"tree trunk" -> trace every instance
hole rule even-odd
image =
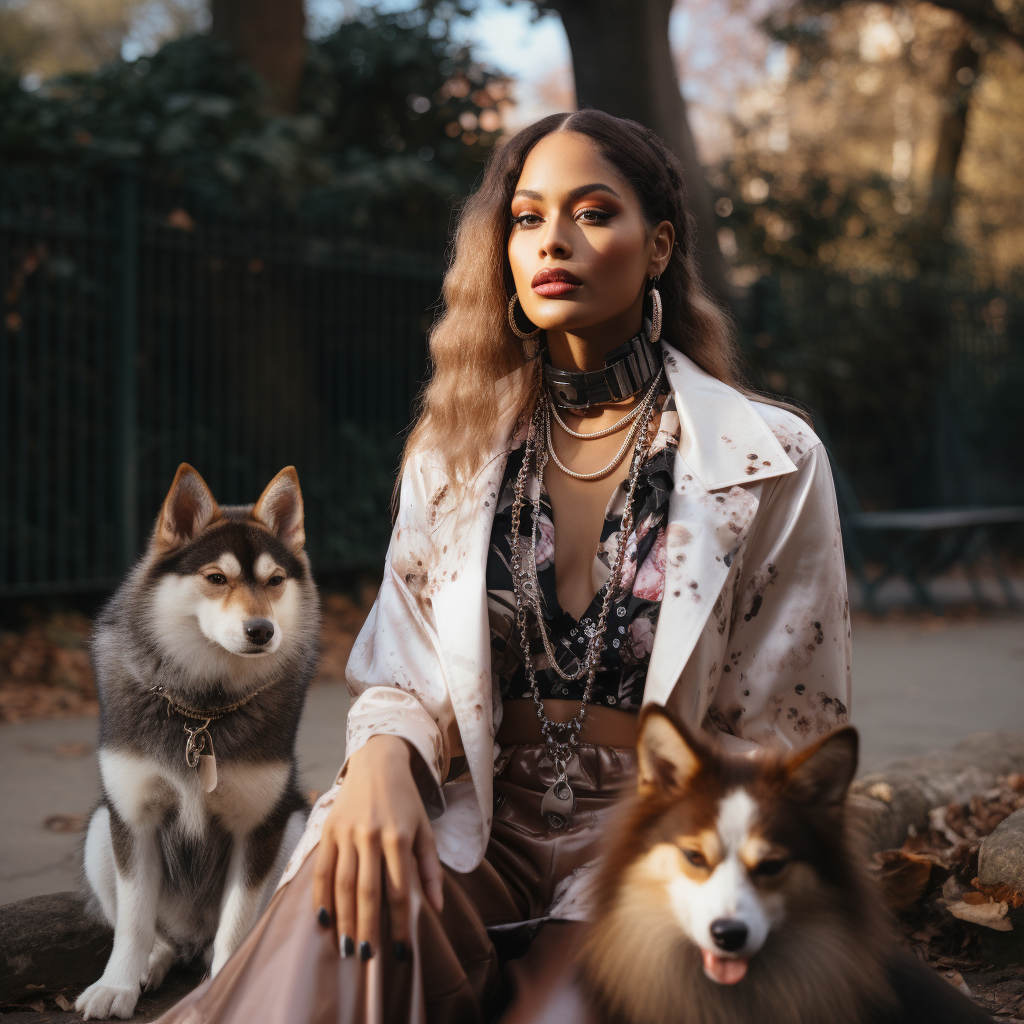
[[[950,56],[945,92],[941,99],[942,111],[938,129],[937,149],[932,171],[930,195],[925,217],[926,245],[927,260],[933,267],[944,262],[944,257],[948,252],[948,231],[953,219],[957,170],[964,143],[973,81],[977,72],[979,55],[972,45],[975,33],[970,26],[964,25],[958,44]]]
[[[305,18],[302,0],[210,0],[211,32],[230,43],[239,57],[252,66],[265,80],[270,87],[272,108],[279,111],[291,111],[295,109],[306,56]]]
[[[667,34],[673,0],[547,0],[546,6],[559,12],[571,47],[578,105],[598,108],[616,116],[637,120],[657,132],[682,163],[690,207],[696,221],[696,253],[702,277],[721,304],[728,307],[732,296],[718,244],[711,192],[700,164],[688,120],[686,103],[681,93]]]

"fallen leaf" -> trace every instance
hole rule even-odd
[[[53,997],[56,1003],[63,1011],[69,1011],[73,1009],[73,1005],[62,993],[58,993]]]
[[[50,831],[60,833],[79,833],[83,831],[88,817],[86,814],[79,813],[75,814],[62,814],[52,815],[45,818],[42,824],[44,828]]]
[[[879,867],[878,880],[885,898],[889,905],[897,909],[906,909],[918,900],[926,890],[931,876],[932,862],[926,858],[901,849],[885,851],[875,854],[875,860]]]
[[[998,903],[972,904],[961,901],[953,904],[948,907],[949,912],[958,919],[1000,931],[1013,931],[1012,924],[1006,917],[1009,905],[1005,902]]]

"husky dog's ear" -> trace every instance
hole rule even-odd
[[[292,551],[296,553],[302,550],[305,544],[303,501],[296,470],[292,465],[279,472],[267,486],[254,506],[251,514]]]
[[[213,521],[219,517],[220,511],[212,492],[198,472],[186,463],[182,463],[179,467],[159,514],[152,542],[157,550],[164,553],[172,551],[193,539]]]
[[[858,732],[853,726],[844,726],[827,734],[818,741],[790,756],[786,762],[787,783],[785,795],[796,802],[836,805],[843,801],[855,774],[858,762]]]
[[[697,774],[707,754],[682,725],[676,723],[660,708],[649,706],[642,713],[637,747],[638,761],[638,791],[644,795],[657,791],[679,791]]]

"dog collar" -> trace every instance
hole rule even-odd
[[[645,318],[643,329],[626,343],[608,352],[602,369],[590,371],[571,371],[555,368],[551,363],[546,346],[542,352],[543,379],[557,405],[570,409],[584,409],[593,405],[623,401],[637,394],[649,385],[662,365],[661,345],[650,341],[651,322]]]

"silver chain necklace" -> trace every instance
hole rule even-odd
[[[546,394],[538,401],[526,443],[523,461],[516,478],[511,527],[512,538],[511,567],[516,600],[516,618],[525,670],[541,731],[553,759],[556,777],[542,799],[541,812],[552,831],[561,831],[570,825],[575,807],[575,796],[568,781],[567,765],[580,744],[580,739],[602,651],[612,599],[619,587],[627,543],[633,527],[633,499],[641,467],[649,449],[649,429],[655,406],[656,383],[641,405],[644,411],[636,418],[640,428],[633,452],[616,553],[606,585],[596,629],[589,640],[583,665],[577,673],[568,676],[559,666],[540,608],[539,586],[536,574],[536,546],[540,491],[543,485],[543,472],[548,459],[548,446],[538,447],[538,441],[545,426],[550,430]],[[527,616],[527,608],[532,608],[549,662],[564,681],[575,681],[587,676],[579,712],[569,722],[554,722],[546,716],[530,652]],[[529,568],[524,571],[519,531],[530,464],[534,465],[539,497],[533,506]]]
[[[575,431],[566,424],[558,413],[557,405],[552,403],[551,412],[555,421],[564,432],[577,439],[589,440],[603,438],[617,432],[638,415],[642,408],[642,401],[612,425],[599,431],[585,433]]]
[[[610,474],[621,462],[637,436],[642,417],[638,416],[620,448],[610,463],[601,469],[590,473],[582,473],[572,470],[561,462],[554,448],[551,430],[551,415],[554,404],[546,393],[542,397],[544,412],[544,428],[548,453],[560,470],[567,475],[575,479],[586,482],[601,479]],[[643,400],[637,408],[644,409],[652,405],[664,370],[660,369]]]

